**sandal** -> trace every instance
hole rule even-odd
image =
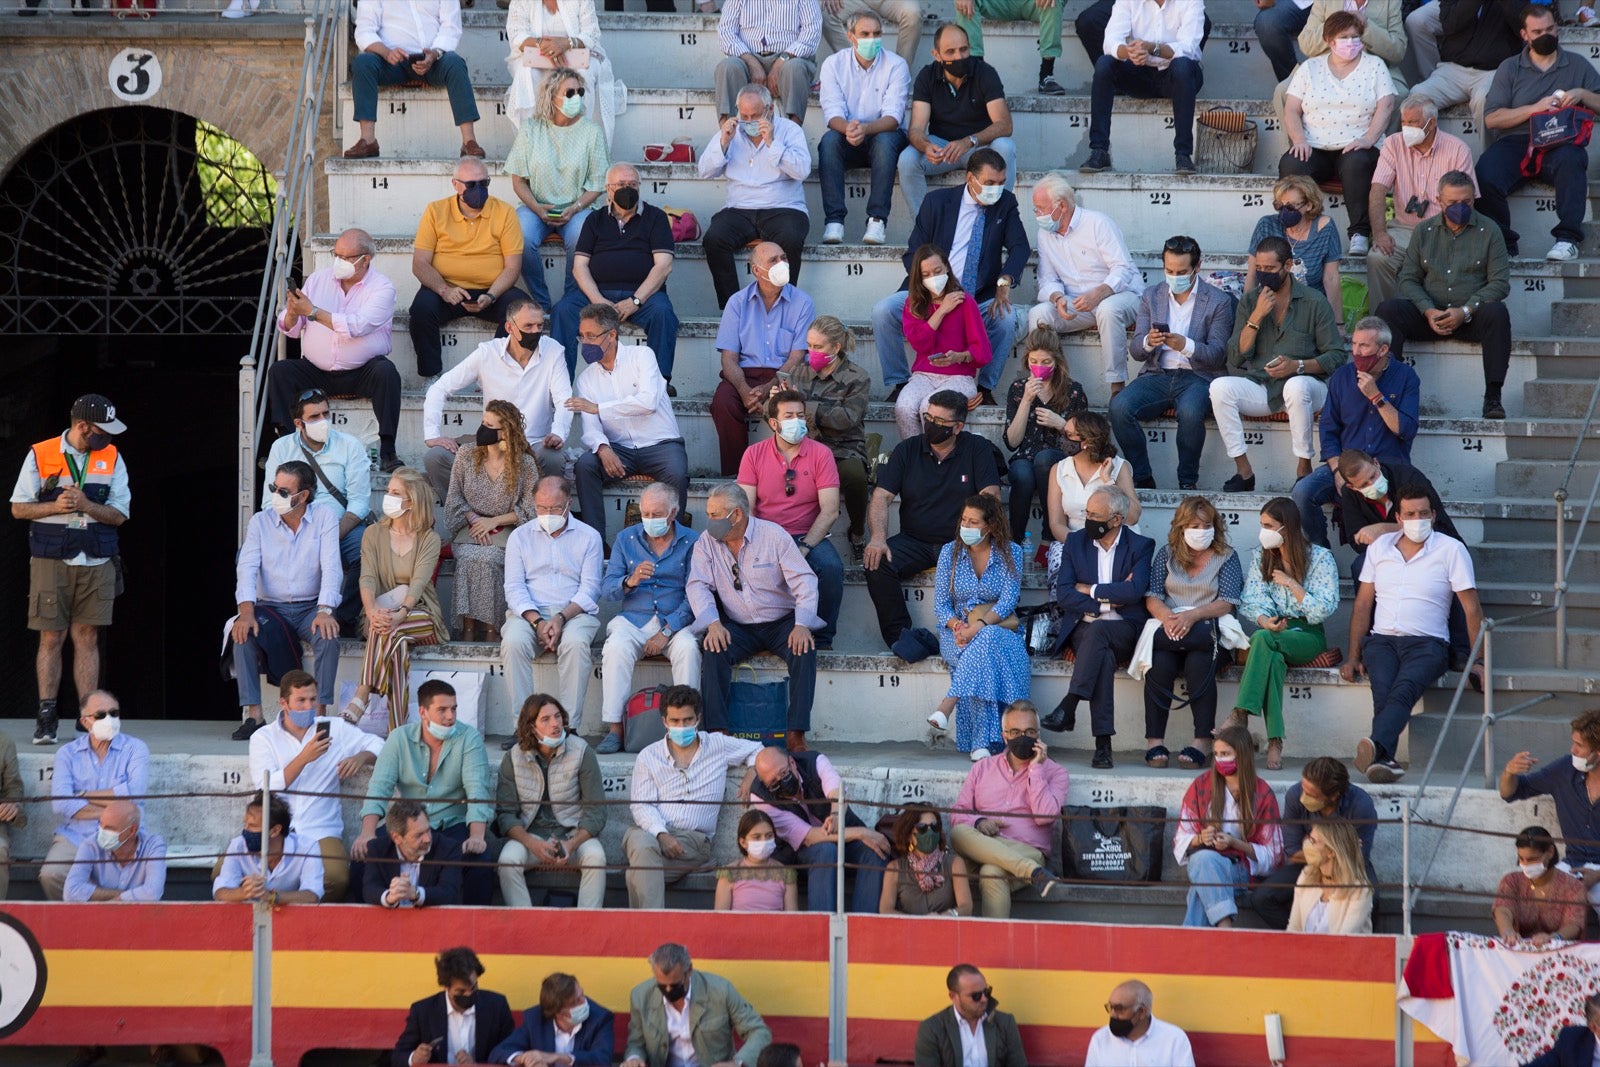
[[[1282,756],[1284,743],[1282,738],[1270,738],[1267,744],[1265,766],[1267,770],[1281,770],[1283,766]]]
[[[1235,707],[1230,713],[1227,719],[1219,726],[1213,729],[1212,736],[1216,737],[1221,730],[1233,727],[1238,727],[1248,729],[1249,713],[1243,709]]]
[[[1192,746],[1185,746],[1178,754],[1177,761],[1180,766],[1189,769],[1201,769],[1207,766],[1209,756]]]
[[[367,710],[367,701],[353,697],[339,714],[343,720],[352,725],[359,725]]]
[[[936,747],[940,739],[947,735],[949,727],[949,721],[945,713],[936,710],[928,716],[925,721],[927,727],[925,739],[926,746],[930,748]]]
[[[1144,760],[1148,766],[1158,769],[1166,769],[1169,764],[1170,752],[1165,745],[1156,745],[1145,752]]]

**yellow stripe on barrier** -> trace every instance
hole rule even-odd
[[[1395,1022],[1394,988],[1388,983],[1159,974],[1145,975],[1166,1020],[1196,1031],[1233,1034],[1260,1034],[1264,1012],[1280,1012],[1297,1036],[1393,1040]],[[1003,1009],[1016,1015],[1019,1023],[1093,1029],[1104,1025],[1103,1003],[1113,986],[1128,974],[1069,970],[982,969]],[[946,1004],[945,979],[948,968],[851,963],[848,972],[848,1010],[851,1018],[919,1021]]]
[[[273,953],[273,1002],[276,1007],[322,1009],[403,1009],[434,989],[433,953],[370,952],[277,952]],[[482,986],[509,994],[516,1009],[534,1001],[542,980],[554,971],[578,974],[587,995],[619,1013],[627,1012],[631,988],[651,976],[645,959],[632,957],[479,953],[486,970]],[[727,978],[753,1004],[783,1004],[786,1017],[826,1017],[828,1009],[828,964],[824,962],[694,959],[695,967]],[[248,973],[244,998],[248,1002]],[[327,976],[338,975],[331,984]]]
[[[41,1008],[105,1006],[108,984],[116,990],[114,1003],[129,1007],[191,1007],[198,1008],[250,1006],[252,959],[249,951],[149,951],[49,949],[47,956],[49,978]]]

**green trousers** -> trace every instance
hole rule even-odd
[[[957,14],[955,22],[968,34],[971,54],[981,58],[984,54],[981,20],[1028,21],[1039,23],[1039,55],[1044,58],[1059,58],[1062,53],[1062,10],[1066,0],[1056,0],[1048,7],[1041,10],[1034,0],[976,0],[974,15],[969,18]]]
[[[1327,645],[1321,625],[1309,623],[1302,619],[1293,619],[1282,633],[1259,629],[1251,635],[1249,652],[1240,680],[1235,706],[1254,715],[1263,715],[1269,738],[1284,738],[1283,706],[1286,672],[1289,666],[1307,663],[1326,650]]]

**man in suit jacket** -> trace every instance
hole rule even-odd
[[[1078,701],[1089,700],[1095,745],[1092,767],[1112,768],[1111,739],[1115,732],[1114,677],[1119,661],[1130,657],[1148,617],[1145,602],[1155,545],[1153,540],[1124,527],[1131,502],[1119,487],[1111,485],[1098,488],[1085,503],[1086,528],[1072,532],[1064,542],[1053,596],[1063,610],[1055,653],[1060,654],[1070,645],[1076,660],[1067,693],[1040,725],[1055,732],[1074,729]]]
[[[388,837],[375,839],[368,849],[363,881],[363,894],[366,902],[390,908],[457,905],[461,903],[463,878],[461,846],[456,840],[433,834],[422,802],[401,798],[391,805],[386,817]]]
[[[410,1009],[405,1028],[397,1042],[391,1058],[392,1067],[409,1067],[430,1063],[473,1063],[506,1062],[490,1053],[513,1032],[513,1016],[505,995],[477,987],[485,969],[472,949],[464,946],[447,949],[435,957],[436,973],[442,992],[415,1002]]]
[[[873,309],[872,318],[877,353],[891,402],[909,377],[902,320],[914,250],[927,243],[948,251],[950,267],[965,291],[978,299],[994,358],[977,373],[981,403],[994,404],[993,392],[1005,370],[1015,339],[1015,325],[1011,301],[1013,284],[1020,279],[1031,251],[1014,194],[1005,188],[1007,172],[1004,158],[994,149],[981,148],[967,156],[964,185],[936,190],[923,199],[903,258],[908,274],[899,291],[880,301]]]
[[[762,1051],[771,1041],[771,1033],[761,1016],[724,977],[694,970],[687,948],[675,943],[664,943],[648,957],[654,979],[638,984],[631,992],[627,1051],[621,1067],[667,1067],[675,1032],[685,1030],[701,1067],[734,1062],[746,1067],[754,1067]],[[735,1033],[742,1043],[736,1054],[734,1046]]]
[[[1585,1025],[1568,1026],[1561,1029],[1553,1046],[1543,1054],[1527,1063],[1523,1067],[1590,1067],[1595,1062],[1597,1047],[1600,1043],[1600,994],[1593,994],[1584,1000]]]
[[[948,973],[947,982],[952,1007],[949,1011],[942,1010],[921,1023],[915,1038],[914,1067],[961,1067],[966,1060],[964,1045],[980,1038],[984,1041],[988,1067],[1026,1067],[1027,1059],[1014,1016],[994,1009],[995,1001],[981,971],[969,964],[959,964]]]
[[[1108,413],[1118,444],[1131,467],[1136,488],[1156,488],[1141,421],[1161,417],[1168,408],[1176,409],[1178,462],[1177,479],[1181,490],[1193,490],[1197,485],[1200,461],[1207,434],[1205,421],[1210,412],[1209,383],[1226,372],[1227,349],[1234,323],[1235,301],[1225,292],[1199,279],[1202,252],[1197,242],[1188,236],[1173,236],[1163,247],[1164,280],[1146,289],[1141,298],[1133,332],[1128,341],[1129,357],[1146,365],[1142,373],[1112,398]]]
[[[496,1064],[511,1064],[515,1067],[536,1067],[551,1054],[570,1057],[567,1067],[610,1067],[614,1047],[614,1014],[603,1006],[588,999],[575,976],[559,972],[546,976],[541,986],[539,1003],[524,1011],[522,1025],[494,1048],[487,1061]]]

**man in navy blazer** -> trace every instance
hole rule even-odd
[[[981,148],[968,155],[963,186],[937,189],[924,198],[903,258],[908,274],[899,291],[881,300],[872,311],[875,342],[885,385],[890,389],[889,400],[894,400],[910,375],[902,323],[914,250],[926,243],[947,251],[952,271],[965,290],[979,301],[994,358],[977,373],[981,403],[994,404],[993,391],[1002,377],[1014,343],[1016,330],[1011,302],[1012,289],[1025,268],[1031,251],[1014,194],[1005,188],[1007,175],[1005,159],[992,148]],[[976,251],[970,239],[981,223],[981,234]]]
[[[1144,599],[1149,586],[1155,541],[1124,527],[1131,501],[1119,487],[1110,484],[1094,491],[1085,503],[1086,528],[1070,533],[1063,545],[1054,594],[1063,611],[1055,653],[1062,653],[1069,645],[1074,649],[1075,662],[1067,694],[1040,726],[1058,732],[1073,729],[1078,701],[1088,698],[1095,745],[1092,767],[1112,768],[1111,737],[1115,734],[1114,679],[1119,660],[1130,657],[1148,617]]]
[[[363,895],[366,902],[390,908],[457,905],[462,902],[463,856],[459,842],[433,834],[422,802],[400,798],[390,806],[385,822],[389,835],[375,838],[367,850],[363,881]]]
[[[1195,491],[1207,432],[1205,421],[1210,413],[1209,382],[1226,372],[1227,349],[1233,330],[1235,302],[1231,295],[1199,279],[1201,248],[1192,237],[1174,235],[1163,248],[1164,280],[1147,288],[1141,298],[1134,330],[1128,342],[1129,357],[1146,365],[1142,373],[1111,400],[1108,413],[1118,444],[1131,466],[1136,488],[1156,488],[1141,421],[1161,417],[1168,408],[1176,408],[1179,490]]]
[[[506,1062],[502,1059],[491,1059],[493,1052],[513,1031],[514,1019],[507,998],[499,993],[479,988],[478,983],[485,969],[473,949],[463,946],[444,950],[435,959],[437,979],[443,991],[413,1003],[404,1029],[391,1055],[392,1067],[437,1063],[473,1063]]]
[[[1586,1025],[1565,1027],[1560,1031],[1552,1048],[1543,1054],[1527,1063],[1523,1067],[1590,1067],[1595,1062],[1597,1046],[1600,1042],[1596,1035],[1600,1028],[1600,993],[1585,998],[1584,1005]]]
[[[588,999],[575,976],[558,972],[546,977],[541,986],[539,1003],[524,1010],[522,1025],[493,1049],[487,1062],[524,1067],[537,1067],[554,1055],[563,1067],[610,1067],[614,1049],[614,1014],[600,1004]]]

